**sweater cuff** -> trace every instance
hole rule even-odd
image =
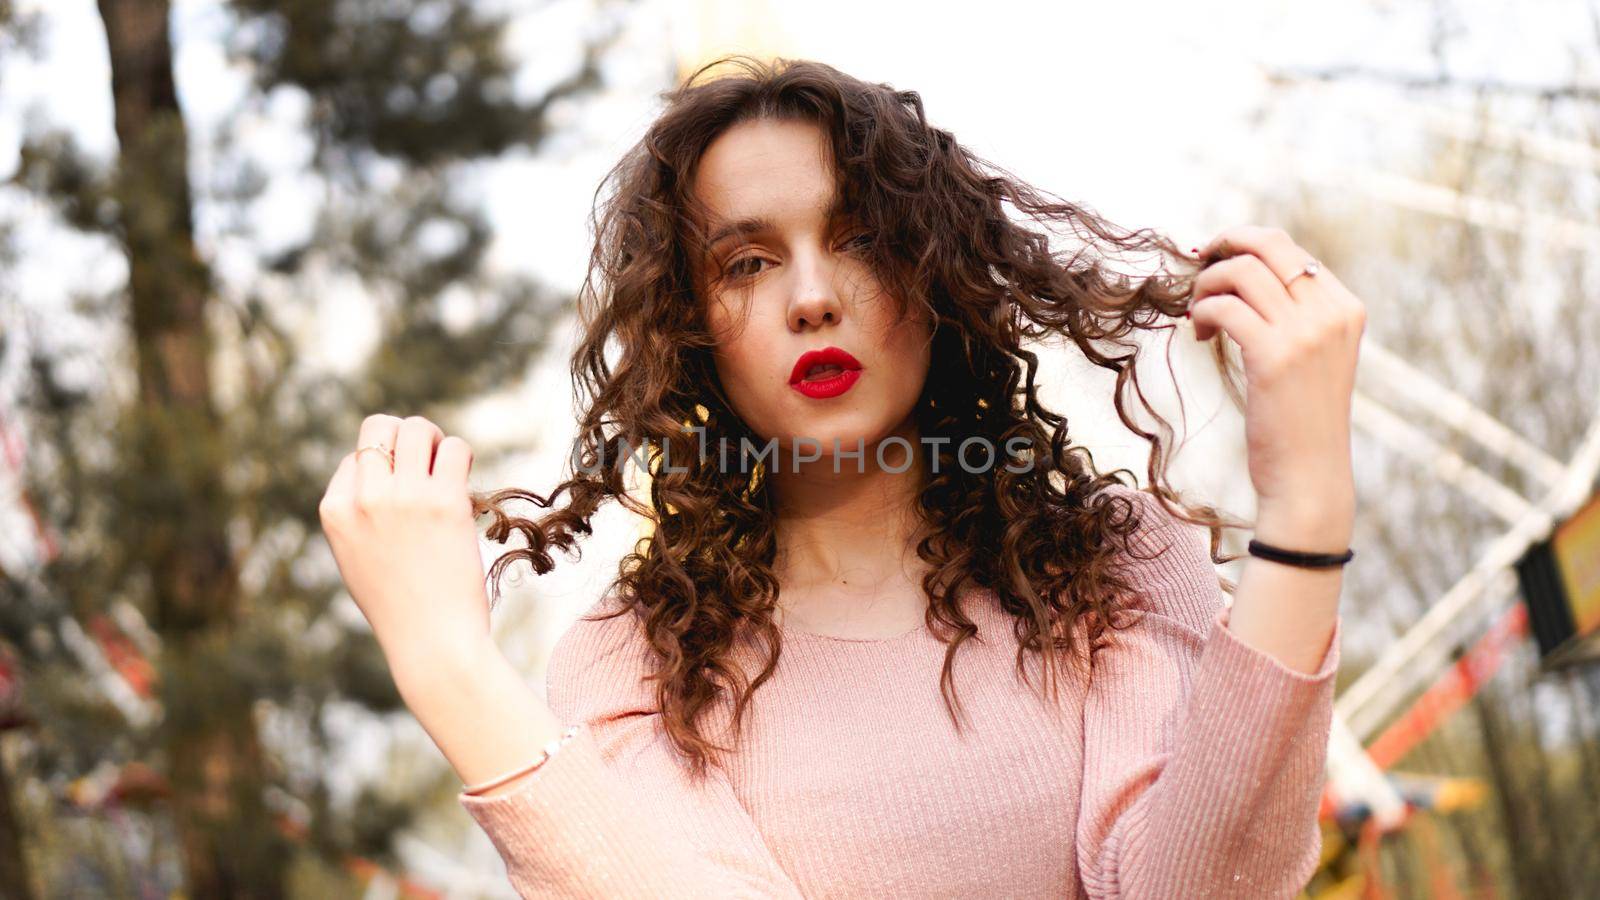
[[[1219,653],[1228,664],[1226,668],[1235,669],[1244,668],[1271,671],[1276,678],[1317,686],[1332,681],[1339,665],[1342,624],[1342,616],[1336,614],[1327,649],[1314,671],[1307,673],[1291,668],[1272,655],[1241,640],[1228,626],[1231,615],[1231,606],[1224,606],[1214,618],[1210,644],[1220,646],[1210,652]],[[1262,676],[1264,672],[1256,671],[1255,675]]]
[[[1336,674],[1340,659],[1341,619],[1336,617],[1327,650],[1315,671],[1308,673],[1289,667],[1274,656],[1241,640],[1228,626],[1231,608],[1225,606],[1214,618],[1209,638],[1203,649],[1191,698],[1191,738],[1240,756],[1238,772],[1271,768],[1282,760],[1274,758],[1305,735],[1308,727],[1320,729],[1318,740],[1325,740],[1326,717],[1330,714]],[[1240,742],[1239,737],[1249,735],[1257,739]]]
[[[457,799],[474,819],[492,833],[514,834],[518,837],[534,837],[528,830],[547,814],[554,819],[564,818],[578,809],[572,802],[579,802],[592,791],[583,790],[596,778],[605,779],[602,759],[592,733],[586,724],[580,726],[576,735],[521,781],[515,790],[494,795],[468,794],[464,789],[458,792]]]
[[[665,850],[664,836],[632,818],[630,807],[614,786],[595,737],[587,724],[583,724],[576,735],[510,792],[486,797],[458,791],[457,800],[490,838],[514,872],[514,880],[554,887],[581,884],[620,896],[634,896],[637,885],[660,885],[661,873],[672,871],[672,858]]]

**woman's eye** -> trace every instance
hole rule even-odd
[[[866,247],[870,242],[872,236],[871,232],[864,231],[858,233],[844,242],[844,246],[851,247]]]
[[[759,257],[749,256],[731,263],[726,270],[729,275],[736,277],[745,277],[752,276],[761,270],[746,266],[747,263],[762,263],[767,261]]]
[[[726,275],[733,278],[744,278],[753,277],[765,270],[759,267],[764,263],[770,263],[766,259],[754,256],[747,256],[730,263],[723,269]],[[846,240],[841,246],[854,249],[868,247],[873,234],[868,231],[863,231]]]

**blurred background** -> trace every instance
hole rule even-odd
[[[1600,446],[1600,2],[1096,3],[913,3],[540,0],[0,0],[0,897],[510,897],[496,851],[455,802],[460,784],[404,707],[320,534],[315,505],[366,413],[424,414],[475,446],[474,486],[553,487],[571,449],[571,302],[588,262],[590,208],[602,176],[654,117],[661,90],[723,51],[810,58],[922,95],[931,119],[991,163],[1131,227],[1159,228],[1190,247],[1231,224],[1284,226],[1364,299],[1369,313],[1355,407],[1360,515],[1344,592],[1344,660],[1323,810],[1324,860],[1307,897],[1600,897],[1600,507],[1593,501]],[[1151,344],[1144,373],[1157,402],[1186,439],[1171,474],[1184,494],[1252,515],[1240,420],[1187,325]],[[642,525],[613,505],[581,555],[543,578],[513,569],[493,622],[500,644],[542,692],[546,651],[605,584]],[[1049,347],[1047,392],[1103,470],[1126,465],[1143,477],[1146,446],[1115,420],[1106,373],[1083,366],[1070,347]]]

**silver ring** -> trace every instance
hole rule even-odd
[[[392,450],[381,444],[371,444],[359,448],[356,452],[357,457],[362,452],[369,450],[376,450],[382,453],[388,461],[390,470],[393,471],[395,464],[395,458]]]
[[[1314,277],[1320,270],[1320,264],[1317,260],[1313,259],[1304,265],[1302,269],[1283,283],[1286,288],[1301,276],[1310,276]]]

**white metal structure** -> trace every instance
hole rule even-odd
[[[1507,522],[1508,530],[1486,548],[1475,565],[1337,699],[1328,760],[1329,777],[1342,797],[1364,799],[1382,828],[1397,825],[1403,817],[1403,806],[1386,779],[1372,777],[1378,769],[1361,747],[1452,660],[1452,650],[1481,629],[1492,613],[1518,597],[1513,566],[1532,544],[1547,537],[1558,520],[1572,513],[1588,498],[1600,469],[1600,405],[1572,460],[1563,465],[1463,399],[1368,338],[1363,340],[1360,366],[1419,402],[1418,407],[1529,473],[1548,490],[1532,502],[1464,460],[1365,394],[1356,393],[1352,423],[1395,451],[1429,468],[1436,477],[1465,491]]]

